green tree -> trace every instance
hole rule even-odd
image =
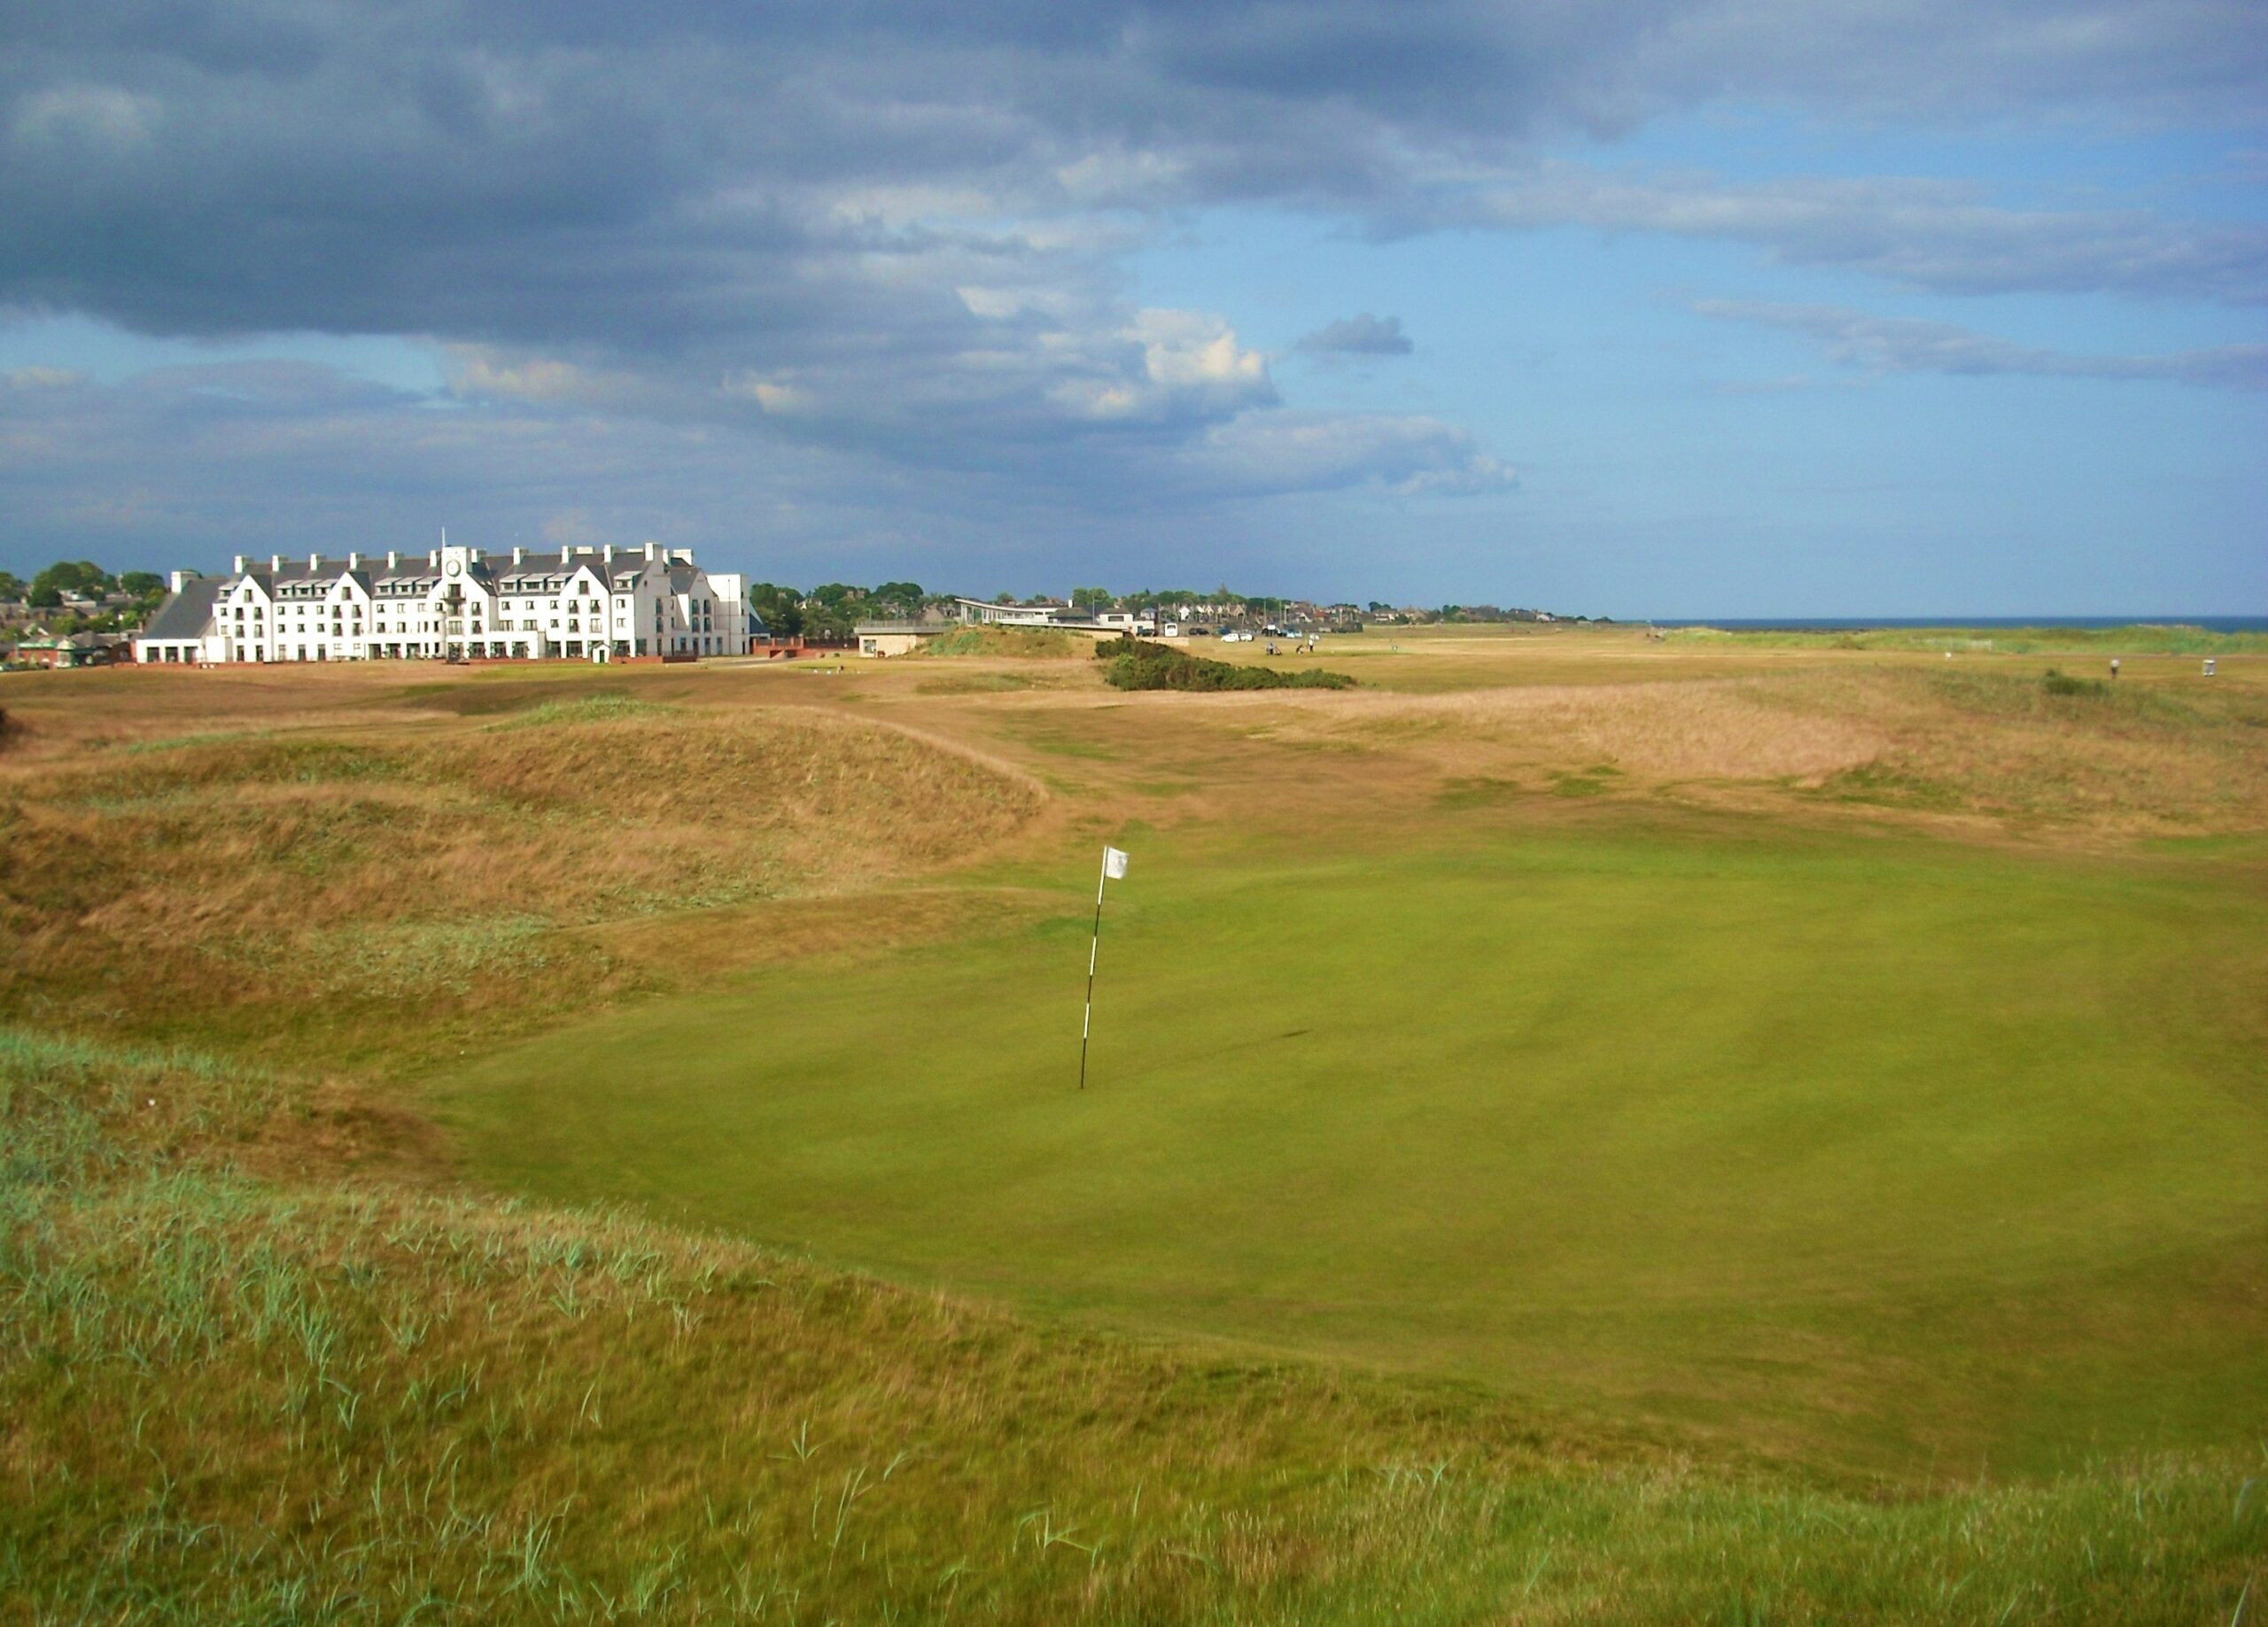
[[[59,605],[66,593],[97,595],[115,586],[114,580],[96,563],[84,560],[76,562],[58,561],[42,570],[33,579],[28,600],[34,605],[49,608]]]
[[[19,600],[24,598],[27,585],[12,572],[0,569],[0,600]]]
[[[163,596],[167,590],[166,578],[151,572],[143,571],[129,571],[120,575],[118,580],[120,590],[142,600],[155,600]]]
[[[1097,586],[1074,587],[1070,598],[1070,604],[1073,608],[1099,610],[1110,608],[1115,600],[1107,588]]]
[[[750,587],[747,602],[774,637],[791,637],[804,632],[804,620],[799,591],[767,583],[757,583]]]
[[[848,639],[867,598],[865,589],[848,584],[827,583],[814,588],[804,600],[804,630],[807,636],[839,640]]]
[[[910,616],[917,615],[928,597],[919,584],[908,581],[893,581],[882,584],[869,591],[866,596],[869,601],[879,606],[886,606],[891,614]]]

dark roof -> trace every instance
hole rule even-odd
[[[168,595],[138,635],[145,639],[180,640],[201,638],[211,620],[214,606],[223,584],[221,578],[192,578],[185,582],[182,590]]]
[[[641,547],[618,549],[610,564],[600,552],[527,552],[517,566],[508,553],[473,562],[470,574],[506,592],[522,591],[519,585],[566,577],[583,568],[610,585],[626,585],[650,566],[666,563],[661,557],[649,562]],[[346,555],[325,555],[321,569],[311,569],[306,556],[285,557],[279,567],[249,557],[243,576],[277,585],[330,584],[350,572]],[[423,553],[401,554],[399,566],[388,568],[384,554],[361,554],[351,572],[367,589],[375,584],[407,581],[431,584],[442,579],[442,569]]]

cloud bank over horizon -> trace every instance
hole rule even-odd
[[[1867,430],[1756,418],[1734,464],[1688,467],[1738,391],[1760,414],[1794,345],[1849,376],[1852,414],[1907,412],[1921,439],[1972,407],[1934,392],[1994,381],[2135,450],[2134,480],[2257,435],[2268,288],[2268,34],[2240,3],[1890,4],[1828,16],[1766,0],[1486,4],[828,6],[236,4],[148,8],[97,0],[16,8],[0,27],[0,560],[83,552],[151,564],[454,523],[509,536],[665,537],[778,577],[897,574],[961,584],[1262,572],[1278,587],[1484,599],[1786,582],[1809,534],[1817,602],[1879,588],[1878,531],[1802,494],[1861,474]],[[2169,520],[2198,530],[2194,594],[2268,598],[2225,517],[2262,493],[2256,472],[2239,500]],[[2159,445],[2116,422],[2156,385],[2211,417]],[[2105,566],[2125,567],[2139,499],[2091,504]],[[1915,536],[1944,532],[1967,474],[1951,468],[1906,511]],[[2031,533],[2008,527],[2004,587],[2020,592]],[[1627,425],[1660,419],[1663,440],[1634,446]]]

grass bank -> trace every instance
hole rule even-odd
[[[262,1177],[259,1150],[306,1135],[315,1115],[304,1088],[187,1053],[119,1050],[6,1031],[0,1053],[0,1615],[26,1620],[624,1621],[1364,1622],[1766,1620],[2191,1623],[2221,1619],[2253,1574],[2268,1528],[2256,1460],[2148,1459],[2044,1483],[1884,1499],[1683,1461],[1638,1444],[1549,1430],[1484,1398],[1044,1329],[946,1298],[910,1293],[773,1253],[610,1216]]]
[[[982,656],[1027,658],[1070,658],[1085,656],[1093,640],[1084,635],[1048,629],[1001,626],[969,626],[939,635],[922,643],[913,654],[922,658]]]
[[[571,928],[860,885],[950,859],[1015,830],[1042,801],[1030,783],[905,733],[820,716],[683,709],[615,693],[524,695],[496,717],[416,731],[192,736],[88,754],[0,782],[0,926],[18,949],[0,965],[0,1006],[96,1020],[130,1006],[145,1033],[175,1019],[172,1038],[205,1040],[220,1032],[287,1052],[315,1045],[342,1064],[404,1045],[387,1013],[417,1010],[421,1033],[455,1019],[482,1032],[617,997],[637,983]]]

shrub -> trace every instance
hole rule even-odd
[[[2100,696],[2107,693],[2108,685],[2102,680],[2081,678],[2062,674],[2059,670],[2050,667],[2042,678],[2043,687],[2047,694],[2062,696]]]
[[[1288,671],[1262,666],[1244,666],[1188,655],[1126,636],[1113,643],[1098,644],[1095,655],[1110,664],[1105,680],[1113,687],[1123,690],[1170,690],[1213,692],[1301,687],[1340,689],[1354,686],[1355,680],[1348,675],[1316,669]]]

